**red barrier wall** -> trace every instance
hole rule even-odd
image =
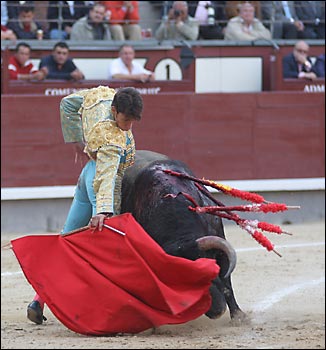
[[[133,125],[137,149],[147,149],[163,153],[186,162],[198,176],[218,180],[299,178],[324,177],[325,143],[325,110],[324,93],[280,92],[264,92],[248,94],[213,94],[171,93],[143,96],[145,109],[142,121]],[[59,102],[62,96],[8,95],[1,95],[1,187],[68,185],[75,185],[82,165],[74,162],[75,157],[72,145],[65,145],[62,136],[59,115]]]

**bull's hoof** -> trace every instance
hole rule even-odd
[[[251,320],[249,316],[245,313],[242,310],[238,309],[231,315],[231,324],[234,326],[238,326],[246,324],[250,324],[251,322]]]
[[[205,315],[211,319],[217,319],[219,318],[226,312],[227,308],[227,304],[223,295],[219,290],[217,286],[213,283],[210,287],[211,300],[212,300],[210,308],[205,314]]]
[[[224,312],[225,313],[227,309],[226,307],[224,308],[212,308],[204,314],[209,318],[212,319],[217,319],[223,316]]]

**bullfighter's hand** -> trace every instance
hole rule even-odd
[[[92,230],[93,233],[96,230],[102,231],[105,218],[106,218],[113,215],[111,214],[103,214],[99,213],[101,214],[97,214],[90,219],[89,226]]]

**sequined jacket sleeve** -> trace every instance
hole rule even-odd
[[[96,196],[96,213],[107,212],[114,213],[115,215],[120,213],[122,180],[125,169],[134,163],[135,151],[135,145],[133,136],[130,130],[127,132],[123,132],[125,137],[123,139],[113,137],[112,142],[103,144],[97,151],[96,166],[96,172],[93,185]]]
[[[96,169],[96,174],[94,180],[94,191],[96,195],[96,212],[99,213],[103,212],[116,213],[114,206],[115,198],[115,189],[117,178],[118,170],[120,162],[120,155],[121,151],[118,147],[110,145],[105,145],[97,152]]]
[[[83,142],[84,140],[81,114],[80,110],[85,96],[89,90],[85,89],[69,95],[65,97],[61,100],[60,107],[60,112],[61,126],[64,139],[65,143],[79,142]]]

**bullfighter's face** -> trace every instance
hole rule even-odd
[[[126,131],[130,130],[132,127],[132,126],[134,119],[131,118],[125,115],[124,113],[118,112],[114,106],[112,106],[112,113],[117,124],[117,125],[121,130]]]

